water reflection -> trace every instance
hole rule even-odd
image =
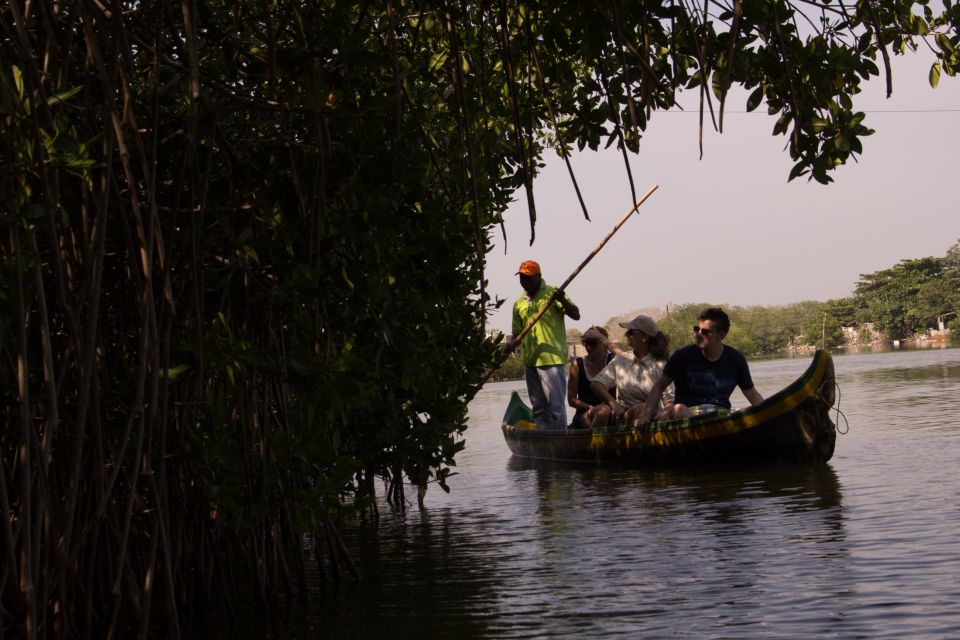
[[[816,466],[774,464],[646,470],[627,467],[530,460],[510,456],[498,427],[508,395],[523,383],[489,385],[470,406],[471,426],[450,494],[429,493],[426,512],[383,510],[379,531],[347,526],[343,533],[363,576],[359,584],[349,583],[297,610],[300,619],[288,619],[283,634],[250,624],[244,638],[509,638],[540,637],[751,638],[827,636],[843,638],[952,637],[959,626],[960,552],[955,532],[960,522],[955,496],[960,489],[956,468],[960,429],[942,407],[960,404],[960,350],[836,356],[835,361],[843,409],[850,421],[850,433],[838,439],[836,456],[827,464]],[[757,362],[752,368],[758,388],[769,393],[794,380],[810,359]]]
[[[803,598],[816,592],[823,606],[850,590],[852,578],[834,564],[849,554],[841,483],[832,466],[771,465],[729,466],[654,471],[513,458],[506,464],[518,500],[534,500],[532,539],[549,588],[539,601],[528,603],[549,618],[552,608],[546,598],[564,597],[568,613],[576,613],[577,631],[592,635],[613,636],[642,628],[648,637],[658,630],[676,634],[678,620],[710,611],[714,624],[735,624],[750,606],[758,606],[781,589],[788,576],[795,582],[787,589]],[[568,595],[562,584],[586,584],[592,594],[588,602]],[[636,606],[607,610],[602,615],[590,605],[598,600],[606,604],[630,601]],[[548,623],[543,630],[569,635]],[[566,581],[558,581],[553,572],[561,572]]]
[[[936,341],[887,343],[853,346],[849,346],[833,351],[834,354],[863,354],[919,351],[940,350],[953,348],[947,340],[938,340]]]
[[[938,381],[953,384],[960,378],[960,363],[953,363],[945,362],[931,364],[926,366],[909,368],[893,367],[864,371],[858,374],[863,381]]]
[[[307,625],[318,633],[306,637],[487,637],[489,633],[487,613],[506,590],[503,580],[509,573],[504,566],[516,561],[516,553],[503,533],[509,526],[494,514],[481,512],[454,513],[450,508],[424,511],[395,512],[383,520],[382,527],[351,530],[346,541],[362,574],[360,583],[344,583],[339,590],[330,590],[312,611]]]
[[[831,464],[813,465],[788,464],[716,465],[702,465],[688,468],[638,469],[616,466],[597,466],[592,463],[582,463],[533,459],[511,456],[506,464],[508,471],[522,473],[535,472],[542,500],[553,501],[560,493],[570,498],[573,487],[590,488],[595,494],[613,498],[639,486],[648,492],[664,491],[674,496],[685,494],[691,499],[703,501],[748,500],[767,498],[782,499],[802,509],[840,507],[842,495],[839,479]],[[558,483],[564,485],[563,489],[557,488]]]

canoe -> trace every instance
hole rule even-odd
[[[835,399],[835,382],[833,361],[828,352],[818,350],[807,370],[794,382],[759,405],[725,414],[704,415],[678,420],[650,422],[642,428],[611,426],[599,429],[537,429],[529,406],[514,391],[505,413],[502,429],[507,445],[515,456],[538,459],[636,463],[659,465],[695,463],[780,461],[807,462],[825,462],[833,456],[837,431],[829,415]]]

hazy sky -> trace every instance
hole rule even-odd
[[[930,54],[894,58],[893,97],[886,100],[884,80],[874,80],[855,100],[856,108],[868,113],[864,124],[877,132],[863,139],[864,154],[833,173],[834,183],[825,186],[802,178],[786,182],[792,163],[784,147],[787,138],[770,135],[776,119],[767,115],[764,106],[745,114],[745,93],[728,99],[723,135],[708,128],[704,135],[704,158],[699,160],[697,92],[688,92],[688,112],[654,112],[638,154],[630,157],[638,197],[654,184],[660,187],[569,286],[568,293],[581,310],[581,320],[566,325],[582,329],[633,309],[689,302],[708,302],[739,305],[776,304],[849,296],[860,275],[892,266],[902,259],[943,255],[960,237],[958,152],[960,148],[960,78],[943,77],[936,91],[927,82]],[[630,208],[632,199],[620,152],[613,148],[595,153],[588,150],[572,158],[573,167],[592,220],[585,221],[563,161],[553,156],[534,184],[538,216],[535,243],[531,247],[526,198],[522,190],[506,216],[507,253],[499,229],[486,267],[492,296],[507,300],[490,318],[489,327],[509,333],[512,302],[522,293],[515,273],[522,259],[538,260],[548,283],[558,285],[568,277]]]

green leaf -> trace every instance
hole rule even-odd
[[[444,65],[447,58],[447,54],[444,50],[433,54],[430,59],[429,68],[432,72],[440,68]]]
[[[911,13],[910,18],[910,26],[913,33],[922,36],[929,34],[929,27],[926,21],[920,16]]]
[[[832,126],[832,122],[828,119],[816,117],[813,117],[810,122],[811,127],[815,133],[820,133]]]
[[[259,258],[255,249],[248,245],[242,245],[242,252],[248,257],[252,259],[259,264]]]
[[[747,100],[746,109],[749,112],[755,110],[760,104],[763,98],[764,94],[762,85],[756,88],[751,94]]]
[[[80,85],[71,89],[52,96],[48,101],[48,106],[55,106],[55,105],[68,100],[77,94],[84,88]]]
[[[774,135],[778,135],[786,132],[790,121],[790,118],[788,114],[784,114],[776,121],[772,134]]]
[[[176,366],[169,369],[164,370],[163,375],[170,381],[174,381],[177,377],[186,372],[190,370],[190,366],[186,364],[182,364]]]
[[[807,173],[808,169],[806,165],[806,161],[802,160],[794,165],[789,174],[788,181],[791,181],[798,177]]]
[[[946,34],[942,33],[936,33],[935,40],[940,49],[946,53],[952,53],[955,51],[955,47],[950,38]]]
[[[929,83],[932,88],[937,88],[940,80],[941,74],[941,69],[940,62],[938,61],[933,63],[930,70],[928,79]]]
[[[22,72],[19,67],[13,65],[12,69],[14,84],[18,98],[19,97],[22,101],[24,97],[24,88]]]

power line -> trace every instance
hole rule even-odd
[[[949,113],[960,112],[960,108],[950,108],[946,109],[894,109],[890,110],[880,109],[869,109],[861,110],[867,113]]]
[[[904,113],[908,114],[917,113],[956,113],[960,112],[960,108],[936,108],[934,109],[859,109],[858,111],[869,114],[874,113],[889,113],[900,114]],[[770,115],[765,110],[759,109],[753,111],[724,109],[724,114],[740,114],[763,115]],[[699,115],[699,109],[671,109],[658,112],[660,113],[667,113],[693,115]],[[720,110],[714,109],[715,113]]]

